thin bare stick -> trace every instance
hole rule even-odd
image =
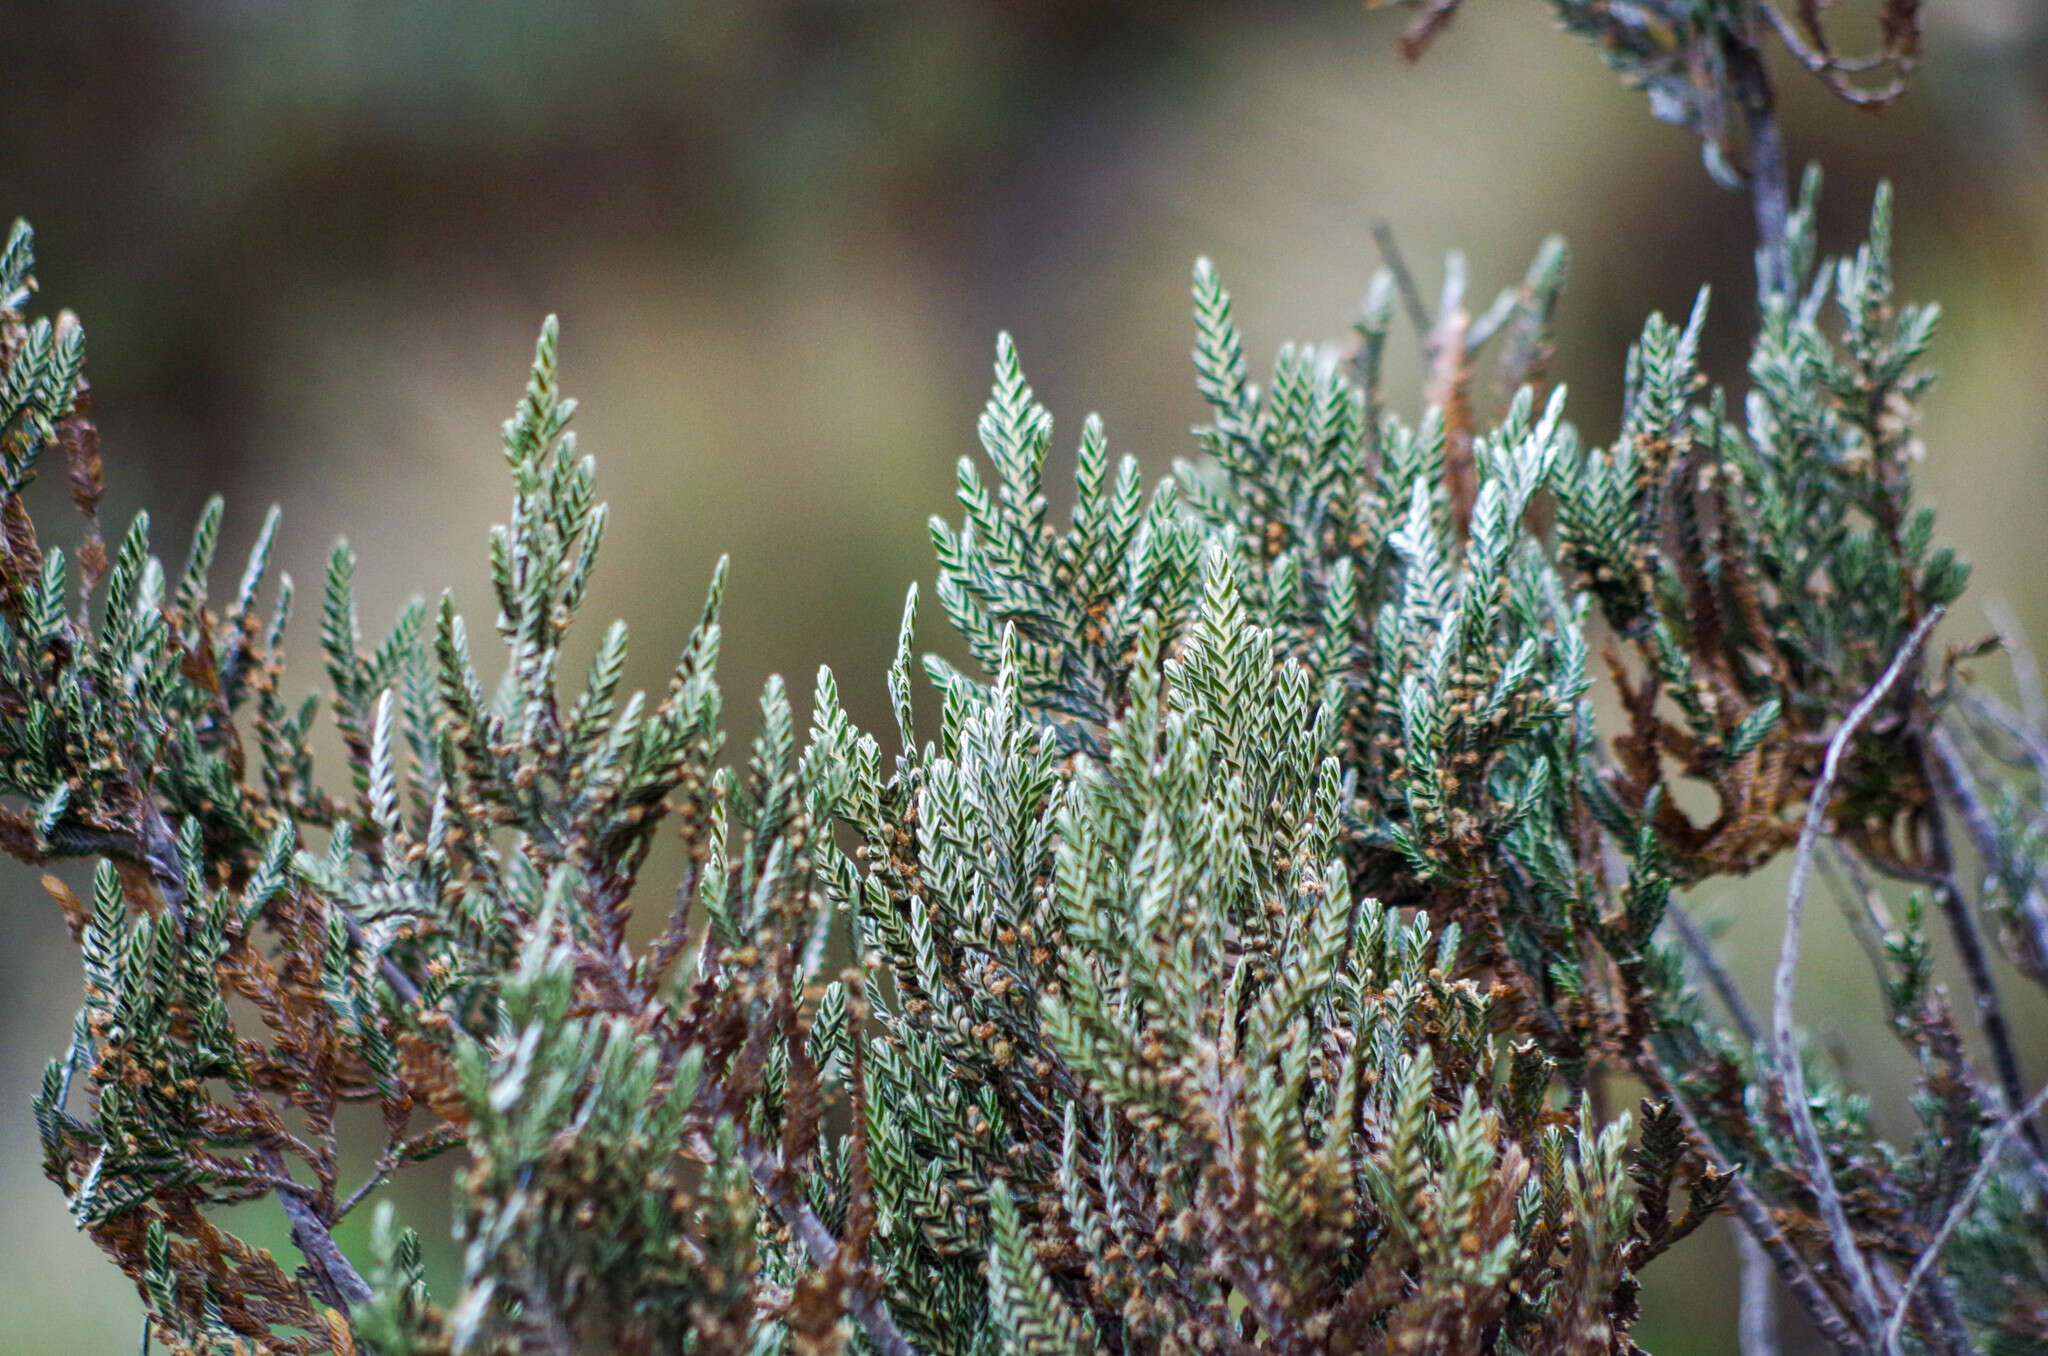
[[[1829,850],[1817,863],[1852,932],[1881,984],[1888,975],[1889,961],[1883,940],[1892,930],[1881,911],[1882,905],[1845,852],[1835,843],[1824,844]]]
[[[2021,708],[2029,724],[2038,730],[2048,729],[2048,689],[2044,689],[2042,675],[2032,647],[2027,643],[2016,616],[2003,598],[1995,597],[1986,601],[1983,609],[2009,659]]]
[[[1740,1291],[1738,1321],[1738,1334],[1742,1356],[1778,1356],[1779,1349],[1776,1334],[1775,1274],[1762,1246],[1746,1230],[1736,1233],[1740,1262]]]
[[[2044,784],[2048,784],[2048,739],[1999,698],[1980,688],[1963,687],[1958,690],[1958,710],[1970,716],[1980,727],[1969,732],[1985,756],[2016,768],[2029,767]],[[1980,728],[1986,722],[2014,742],[2018,752],[2009,754],[1999,749],[1986,729]]]
[[[1805,1259],[1792,1249],[1768,1209],[1736,1165],[1718,1149],[1682,1093],[1648,1054],[1636,1061],[1637,1072],[1658,1097],[1671,1103],[1686,1127],[1688,1138],[1718,1171],[1730,1173],[1731,1198],[1748,1237],[1755,1241],[1821,1333],[1845,1351],[1863,1351],[1862,1341],[1840,1309],[1821,1285]]]
[[[1684,944],[1750,1046],[1754,1048],[1763,1045],[1763,1034],[1733,979],[1714,952],[1710,940],[1686,910],[1675,899],[1667,904],[1666,916],[1674,922]]]
[[[311,1201],[299,1191],[280,1189],[275,1193],[288,1218],[292,1241],[306,1258],[314,1287],[324,1301],[345,1314],[374,1297],[372,1289],[337,1245],[327,1224]],[[276,1150],[265,1146],[257,1153],[265,1168],[281,1177],[289,1177],[283,1158]]]
[[[1975,915],[1957,885],[1944,825],[1938,813],[1930,819],[1939,861],[1949,868],[1939,891],[1973,994],[1981,1028],[1989,1047],[2007,1110],[2022,1106],[2024,1086],[2015,1049]],[[1931,784],[1959,806],[1986,871],[1998,860],[2001,847],[1987,808],[1982,805],[1960,753],[1946,731],[1937,726],[1922,750]],[[2048,957],[2048,919],[2044,919],[2039,894],[2028,890],[2026,898],[2013,901],[2013,911],[2026,930],[2026,940],[2037,956]],[[2048,1191],[2048,1145],[2030,1118],[2020,1125],[2031,1171],[2043,1189]]]
[[[376,1162],[367,1178],[336,1207],[335,1216],[336,1221],[344,1218],[379,1186],[401,1165],[401,1161],[394,1153],[387,1151]]]
[[[1906,72],[1912,64],[1907,54],[1887,48],[1857,58],[1840,57],[1827,48],[1824,35],[1815,30],[1821,41],[1811,44],[1775,4],[1768,0],[1756,7],[1791,53],[1808,71],[1820,78],[1829,91],[1850,104],[1866,108],[1881,108],[1899,99],[1906,87]],[[1881,70],[1888,66],[1894,69],[1884,83],[1866,88],[1852,83],[1846,76]]]
[[[1967,1215],[1990,1178],[2005,1147],[2048,1103],[2048,1086],[2044,1086],[2003,1121],[1983,1144],[1981,1162],[1928,1246],[1922,1251],[1904,1284],[1897,1304],[1884,1330],[1883,1350],[1894,1355],[1899,1351],[1898,1342],[1914,1291],[1936,1263],[1949,1238]]]
[[[1871,1270],[1859,1250],[1834,1179],[1831,1162],[1812,1115],[1793,1020],[1794,994],[1799,965],[1805,897],[1813,873],[1818,845],[1826,826],[1831,792],[1856,731],[1886,697],[1911,664],[1944,610],[1936,609],[1924,616],[1875,684],[1847,714],[1827,745],[1820,777],[1810,793],[1806,816],[1799,836],[1787,892],[1783,938],[1773,986],[1772,1031],[1776,1065],[1790,1122],[1839,1266],[1849,1284],[1858,1322],[1866,1335],[1874,1337],[1882,1328],[1882,1315]]]
[[[1413,275],[1400,251],[1391,227],[1384,221],[1376,221],[1371,230],[1386,267],[1392,275],[1408,316],[1420,340],[1426,344],[1433,327],[1431,319]]]
[[[1788,175],[1782,138],[1776,115],[1775,96],[1763,56],[1748,40],[1739,39],[1728,44],[1727,60],[1743,113],[1748,142],[1748,182],[1757,234],[1755,258],[1759,291],[1765,295],[1789,295],[1794,286],[1787,232],[1790,215]]]
[[[839,1241],[796,1190],[785,1179],[779,1153],[750,1139],[742,1139],[739,1150],[758,1189],[781,1220],[802,1243],[819,1270],[829,1270],[839,1254]],[[875,1347],[884,1356],[916,1356],[915,1350],[896,1326],[885,1303],[865,1285],[855,1283],[848,1288],[847,1304]]]
[[[1937,724],[1928,743],[1939,778],[1935,784],[1955,800],[1985,869],[1989,869],[2003,856],[1995,818],[1982,799],[1958,747],[1948,732]],[[2048,965],[2048,909],[2037,890],[2029,890],[2010,902],[2027,944],[2040,964]],[[2032,976],[2032,969],[2022,964],[2021,968]]]

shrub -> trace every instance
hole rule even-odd
[[[333,554],[320,605],[329,712],[347,755],[344,785],[318,776],[308,743],[322,700],[288,701],[280,649],[294,586],[268,579],[275,510],[231,594],[215,596],[216,500],[173,578],[139,516],[109,551],[78,323],[29,318],[30,233],[17,226],[0,267],[0,839],[23,862],[95,861],[89,890],[43,878],[80,948],[85,1005],[34,1106],[49,1177],[147,1303],[150,1335],[178,1351],[1629,1352],[1640,1271],[1731,1202],[1759,1258],[1841,1350],[2034,1351],[2048,1341],[2047,1167],[1988,958],[1993,936],[2028,982],[2048,983],[2048,917],[2037,878],[2048,721],[1999,702],[1928,639],[1967,578],[1910,489],[1935,311],[1892,299],[1887,195],[1853,255],[1820,259],[1813,175],[1763,230],[1749,390],[1733,402],[1697,371],[1705,295],[1683,325],[1652,316],[1629,358],[1623,425],[1606,445],[1583,444],[1544,375],[1563,244],[1475,317],[1459,270],[1432,316],[1397,263],[1375,278],[1349,347],[1288,347],[1257,385],[1214,269],[1193,278],[1202,456],[1154,490],[1085,423],[1066,522],[1047,503],[1052,424],[1004,338],[979,436],[992,476],[962,461],[959,526],[935,522],[939,604],[981,671],[915,659],[913,591],[888,677],[896,729],[859,731],[821,670],[806,735],[779,680],[764,690],[752,747],[728,761],[716,669],[721,572],[664,693],[621,695],[627,629],[613,623],[580,685],[559,672],[606,524],[558,382],[552,320],[505,438],[513,508],[489,543],[503,658],[488,686],[453,603],[410,605],[383,638],[363,635],[345,546]],[[1884,1139],[1861,1099],[1800,1042],[1792,1001],[1808,889],[1824,871],[1871,941],[1887,1020],[1919,1072],[1912,1140]],[[1793,870],[1771,1012],[1750,1012],[1677,892],[1790,855]],[[372,1256],[345,1256],[333,1229],[413,1165],[457,1150],[458,1289],[429,1295],[417,1236],[380,1200]],[[1381,361],[1404,301],[1429,361],[1420,422],[1404,421],[1382,391]],[[267,1198],[285,1213],[301,1263],[282,1262],[227,1232],[224,1208]],[[68,550],[44,542],[24,495],[59,464],[84,524]],[[1740,94],[1754,32],[1710,5],[1687,21]],[[1937,931],[1963,963],[1975,1032],[1930,977]],[[686,849],[672,897],[640,878],[662,832]],[[374,1166],[346,1177],[341,1147],[359,1117],[377,1126]],[[1668,72],[1603,28],[1615,60],[1656,95]],[[1600,634],[1620,720],[1599,719],[1590,650]],[[1619,10],[1559,6],[1571,27],[1620,24]]]

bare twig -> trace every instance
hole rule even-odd
[[[1857,730],[1886,697],[1911,664],[1944,611],[1935,608],[1922,618],[1873,687],[1851,708],[1827,745],[1820,776],[1810,793],[1806,817],[1799,836],[1787,892],[1784,930],[1773,988],[1772,1031],[1774,1051],[1789,1119],[1838,1263],[1847,1279],[1862,1332],[1874,1337],[1881,1329],[1882,1317],[1870,1268],[1861,1254],[1833,1176],[1831,1161],[1812,1114],[1793,1021],[1793,1003],[1800,956],[1805,895],[1812,876],[1818,845],[1827,822],[1831,790]]]
[[[339,1248],[321,1214],[303,1192],[278,1189],[276,1195],[289,1220],[292,1240],[306,1258],[314,1287],[324,1301],[344,1313],[374,1297],[372,1289]],[[281,1177],[289,1176],[282,1157],[276,1150],[265,1146],[257,1151],[266,1168]]]
[[[1998,698],[1980,688],[1962,686],[1957,692],[1958,710],[1967,713],[1978,722],[1987,722],[2013,741],[2017,748],[2017,754],[2008,754],[1998,749],[1983,729],[1972,730],[1972,735],[1987,757],[2016,768],[2025,766],[2048,786],[2048,736]]]
[[[400,1165],[400,1161],[395,1154],[388,1152],[378,1159],[367,1178],[336,1207],[335,1216],[337,1220],[344,1218],[390,1176]]]
[[[1413,275],[1400,251],[1391,226],[1383,220],[1372,224],[1372,234],[1386,266],[1393,278],[1410,321],[1420,341],[1426,344],[1432,328],[1432,322]]]
[[[1893,930],[1881,900],[1851,856],[1837,844],[1830,842],[1824,845],[1830,850],[1816,862],[1822,874],[1826,877],[1852,933],[1881,982],[1886,977],[1889,963],[1884,938]]]
[[[1995,818],[1981,798],[1953,738],[1946,730],[1936,725],[1928,742],[1940,779],[1935,783],[1955,800],[1985,869],[1990,869],[2002,856]],[[2041,964],[2048,965],[2048,909],[2037,890],[2028,890],[2009,901],[2029,947]]]
[[[1757,235],[1755,258],[1759,291],[1764,296],[1789,294],[1794,286],[1787,232],[1790,217],[1789,184],[1782,137],[1776,114],[1776,97],[1762,53],[1756,48],[1754,32],[1730,32],[1723,47],[1733,89],[1742,111],[1748,146],[1747,178]]]
[[[1983,1143],[1981,1162],[1933,1238],[1921,1253],[1903,1285],[1899,1299],[1884,1330],[1883,1351],[1895,1354],[1913,1293],[1934,1266],[1951,1235],[1969,1213],[1977,1197],[1990,1180],[2002,1151],[2048,1104],[2048,1087],[2042,1087],[2024,1104],[2013,1111]]]
[[[1887,43],[1885,47],[1862,57],[1844,57],[1833,52],[1824,32],[1815,24],[1808,39],[1772,0],[1764,0],[1756,7],[1795,59],[1839,98],[1861,108],[1882,108],[1896,101],[1906,89],[1906,73],[1912,65],[1913,49]],[[1857,85],[1845,77],[1883,69],[1891,66],[1891,76],[1882,84],[1866,87]]]
[[[1461,0],[1424,0],[1421,13],[1404,31],[1397,42],[1402,59],[1411,62],[1419,60],[1425,50],[1448,25],[1458,9]]]
[[[1755,1049],[1763,1044],[1763,1034],[1739,989],[1712,949],[1711,942],[1690,915],[1677,901],[1667,903],[1666,916],[1674,922],[1684,944],[1750,1046]]]
[[[1821,1333],[1843,1351],[1863,1351],[1863,1343],[1832,1297],[1827,1293],[1805,1259],[1792,1248],[1761,1199],[1738,1169],[1717,1147],[1679,1089],[1650,1058],[1638,1061],[1639,1072],[1659,1097],[1670,1102],[1686,1126],[1689,1139],[1717,1170],[1729,1173],[1731,1199],[1748,1237],[1755,1241]]]
[[[804,1245],[816,1267],[829,1270],[839,1254],[839,1243],[826,1225],[792,1187],[783,1172],[778,1153],[749,1139],[743,1139],[738,1150],[760,1192],[779,1218]],[[848,1305],[882,1356],[917,1356],[914,1349],[896,1326],[884,1302],[865,1285],[855,1282],[848,1285]]]
[[[2021,1107],[2025,1095],[2018,1059],[1975,916],[1956,883],[1945,828],[1938,813],[1929,817],[1940,861],[1950,866],[1939,892],[1974,996],[1981,1029],[1985,1036],[2008,1111]],[[1948,732],[1937,726],[1922,748],[1930,782],[1958,805],[1987,871],[1999,856],[1997,833]],[[2013,911],[2027,929],[2026,943],[2040,956],[2048,957],[2048,919],[2044,919],[2039,894],[2029,891],[2025,899],[2013,900]],[[2019,1126],[2032,1172],[2044,1190],[2048,1190],[2048,1147],[2030,1117]]]
[[[2044,688],[2042,676],[2033,648],[2027,643],[2017,618],[2003,598],[1994,597],[1985,602],[1983,609],[2008,657],[2021,707],[2028,723],[2037,730],[2048,730],[2048,688]]]
[[[1738,1331],[1742,1356],[1778,1356],[1775,1295],[1772,1288],[1775,1280],[1770,1260],[1759,1243],[1746,1231],[1739,1231],[1737,1241],[1741,1267]]]

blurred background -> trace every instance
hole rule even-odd
[[[1751,250],[1746,203],[1711,186],[1690,136],[1665,127],[1529,0],[1475,0],[1420,67],[1402,67],[1391,49],[1402,20],[1343,0],[783,0],[290,6],[241,2],[49,5],[0,1],[0,214],[35,224],[44,300],[85,318],[116,519],[147,503],[166,554],[179,554],[206,495],[229,496],[224,560],[237,559],[273,500],[287,508],[281,560],[307,587],[339,534],[357,545],[366,625],[381,626],[412,590],[449,588],[478,622],[489,616],[483,534],[507,504],[496,430],[515,402],[541,316],[561,313],[566,382],[614,514],[585,642],[614,614],[634,625],[637,682],[660,683],[720,552],[733,556],[723,674],[734,739],[750,733],[752,694],[772,671],[806,694],[818,663],[832,665],[857,719],[886,720],[881,678],[906,584],[933,575],[924,519],[950,509],[951,466],[972,441],[996,330],[1011,329],[1067,446],[1090,409],[1156,474],[1193,449],[1187,270],[1206,252],[1232,287],[1256,359],[1285,339],[1339,337],[1374,264],[1369,223],[1386,219],[1430,290],[1446,247],[1469,252],[1478,301],[1517,278],[1542,234],[1563,231],[1575,251],[1556,364],[1587,437],[1611,437],[1624,351],[1648,310],[1683,311],[1702,280],[1716,284],[1715,371],[1738,375]],[[2005,596],[2037,636],[2048,635],[2048,243],[2048,8],[2033,0],[1951,0],[1930,8],[1927,59],[1911,97],[1881,118],[1829,103],[1786,74],[1792,154],[1827,165],[1826,243],[1852,242],[1880,175],[1900,190],[1898,269],[1905,292],[1946,306],[1922,489],[1977,570],[1976,597]],[[58,1192],[42,1179],[27,1099],[69,1030],[78,975],[58,917],[25,872],[8,867],[0,975],[0,1353],[134,1351],[141,1310],[130,1287],[69,1224]],[[1732,1351],[1733,1246],[1722,1233],[1651,1273],[1639,1341],[1658,1354]],[[1697,902],[1755,981],[1776,938],[1778,883],[1765,878]],[[1838,1002],[1874,1016],[1870,978],[1843,929],[1822,918],[1801,1003],[1819,1026]],[[1886,1035],[1845,1022],[1838,1051],[1894,1118],[1904,1071]],[[2033,1084],[2048,1072],[2048,1015],[2023,1007]],[[253,1210],[234,1227],[288,1254],[284,1224]],[[427,1235],[446,1232],[431,1184],[403,1207]],[[934,608],[922,639],[944,645]]]

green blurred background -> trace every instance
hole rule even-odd
[[[226,554],[245,548],[268,502],[286,506],[283,565],[310,582],[337,534],[358,546],[367,621],[384,620],[411,591],[449,586],[472,615],[488,616],[482,541],[508,499],[496,445],[543,313],[562,314],[567,381],[615,517],[590,613],[634,623],[639,682],[659,682],[721,551],[734,557],[723,671],[735,738],[748,733],[752,691],[772,671],[806,692],[816,664],[832,665],[858,719],[885,719],[880,678],[906,584],[931,577],[925,517],[950,508],[951,464],[972,445],[994,332],[1010,328],[1067,441],[1089,409],[1156,473],[1192,450],[1186,278],[1197,253],[1218,260],[1255,351],[1341,333],[1373,264],[1368,224],[1389,220],[1430,289],[1445,247],[1469,251],[1479,300],[1516,278],[1543,233],[1562,230],[1575,248],[1557,366],[1589,438],[1612,432],[1623,352],[1648,309],[1683,310],[1701,280],[1716,284],[1715,370],[1738,374],[1750,241],[1745,203],[1710,186],[1689,137],[1660,125],[1532,0],[1477,0],[1419,68],[1393,58],[1398,19],[1340,0],[1266,4],[1188,0],[731,0],[727,3],[189,3],[0,4],[0,213],[36,224],[45,300],[84,316],[117,517],[147,503],[172,554],[207,494],[230,496]],[[1788,72],[1791,146],[1829,168],[1828,241],[1848,243],[1880,175],[1901,189],[1898,270],[1907,292],[1947,307],[1922,486],[1977,569],[1977,597],[2004,595],[2036,634],[2048,634],[2048,531],[2048,8],[2033,0],[1947,0],[1929,13],[1929,55],[1912,97],[1882,118],[1827,104]],[[77,974],[56,913],[25,873],[7,867],[0,1039],[0,1353],[133,1351],[141,1309],[128,1285],[71,1226],[40,1165],[26,1103],[43,1062],[65,1044]],[[1870,980],[1844,930],[1823,920],[1801,1003],[1895,1124],[1903,1068],[1875,1019]],[[1719,1231],[1651,1272],[1640,1341],[1658,1354],[1732,1351],[1733,1248]],[[1698,903],[1755,981],[1776,935],[1778,882],[1767,876]],[[288,1253],[282,1222],[259,1207],[237,1226]],[[430,1234],[444,1209],[429,1183],[404,1208]],[[2048,1071],[2036,1004],[2031,1082]]]

